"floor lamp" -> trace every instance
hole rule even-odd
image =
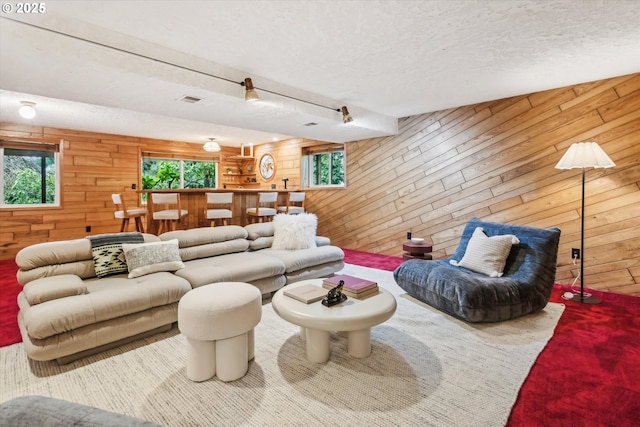
[[[582,194],[581,217],[581,226],[580,271],[579,275],[580,279],[580,294],[573,295],[571,299],[578,302],[593,304],[601,302],[592,296],[584,294],[584,229],[585,217],[584,213],[585,207],[585,168],[589,167],[598,168],[610,168],[616,165],[599,146],[596,142],[582,142],[572,144],[564,155],[556,165],[555,169],[573,169],[578,168],[582,169]]]

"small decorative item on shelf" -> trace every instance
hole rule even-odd
[[[232,172],[232,168],[228,167],[226,168],[227,174],[231,174]]]
[[[347,300],[347,296],[341,292],[344,285],[344,282],[341,280],[338,285],[333,288],[328,292],[326,297],[322,300],[322,304],[328,307],[338,304]]]

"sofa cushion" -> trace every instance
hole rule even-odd
[[[51,300],[46,303],[34,305],[29,304],[23,292],[19,293],[18,300],[21,314],[26,331],[31,338],[42,339],[90,325],[173,303],[177,303],[182,296],[192,288],[185,279],[168,272],[161,272],[131,279],[124,275],[116,275],[101,279],[96,278],[84,280],[88,292],[84,294]]]
[[[123,249],[126,259],[129,273],[127,278],[133,278],[156,272],[167,271],[172,272],[184,268],[184,264],[181,259],[178,248],[178,241],[174,239],[164,242],[157,242],[138,244],[123,244]]]
[[[91,242],[91,248],[96,276],[100,278],[116,274],[120,274],[128,271],[127,265],[122,248],[122,243],[141,243],[145,241],[140,232],[133,232],[131,233],[125,233],[103,234],[85,237]]]
[[[473,271],[493,277],[502,277],[506,261],[511,249],[512,245],[520,242],[515,235],[501,235],[487,236],[482,227],[476,227],[469,241],[464,255],[460,261],[453,259],[449,261],[451,265],[463,267]]]
[[[272,222],[267,222],[265,223],[259,223],[249,224],[244,227],[248,234],[247,238],[250,240],[255,240],[261,237],[270,237],[274,235],[274,227]]]
[[[250,243],[246,240],[247,236],[247,232],[243,227],[232,225],[231,226],[211,227],[207,227],[185,230],[180,230],[161,234],[160,239],[164,241],[172,239],[178,239],[180,255],[183,261],[212,257],[225,254],[246,251]]]
[[[249,250],[254,251],[271,247],[274,240],[274,239],[273,235],[269,237],[258,237],[257,239],[249,241]]]
[[[255,280],[277,276],[282,276],[285,272],[285,267],[284,263],[272,257],[268,257],[255,252],[240,252],[208,258],[185,261],[185,268],[176,272],[175,274],[188,280],[194,288],[200,286],[216,282],[229,281],[247,282],[250,283]]]
[[[47,242],[31,245],[20,250],[16,256],[16,263],[19,268],[17,275],[18,282],[23,285],[35,279],[64,274],[72,274],[84,279],[96,277],[90,241],[85,238],[71,240]],[[143,233],[144,242],[161,241],[156,235]]]
[[[317,215],[308,213],[304,213],[296,215],[279,214],[273,219],[274,237],[272,245],[272,249],[289,250],[296,250],[312,248],[316,246],[315,239],[317,224]]]
[[[24,294],[30,305],[34,305],[60,298],[77,295],[81,295],[87,293],[87,287],[79,276],[66,274],[47,278],[36,279],[26,284],[23,289]]]
[[[293,272],[336,261],[342,261],[344,258],[344,253],[340,248],[333,246],[322,246],[318,247],[293,251],[285,250],[281,250],[269,248],[258,251],[257,253],[263,255],[276,258],[284,263],[287,273]]]

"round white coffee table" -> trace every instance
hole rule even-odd
[[[290,284],[276,292],[272,299],[272,305],[276,313],[282,318],[300,327],[300,337],[306,340],[306,354],[309,361],[317,363],[322,363],[328,361],[330,354],[330,332],[348,332],[348,351],[351,356],[358,358],[363,358],[369,356],[371,349],[370,333],[371,327],[379,324],[391,318],[396,309],[396,299],[387,291],[379,287],[379,294],[362,299],[349,298],[344,302],[327,308],[319,301],[308,304],[284,295],[284,290],[308,284],[322,286],[322,279],[313,279]]]

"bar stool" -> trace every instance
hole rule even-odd
[[[278,194],[277,192],[258,192],[256,199],[256,208],[248,208],[246,212],[248,222],[251,223],[253,218],[258,222],[271,221],[272,217],[276,215],[277,211],[276,207]]]
[[[221,220],[223,226],[229,225],[228,224],[227,220],[233,218],[233,193],[205,193],[206,199],[205,217],[210,221],[210,226],[215,226],[216,221]],[[229,209],[219,208],[220,205],[228,205]],[[218,208],[209,208],[209,205],[218,206]]]
[[[122,222],[120,232],[124,232],[127,230],[130,218],[134,218],[136,227],[136,231],[144,233],[144,227],[141,218],[149,213],[146,208],[137,206],[132,208],[127,208],[127,207],[120,193],[111,194],[112,200],[116,207],[114,214],[115,219],[122,219]]]
[[[188,215],[188,211],[181,208],[180,199],[180,195],[177,193],[151,193],[151,201],[153,205],[153,220],[158,221],[159,223],[157,234],[159,235],[163,231],[175,230],[176,224],[180,225],[182,218]],[[156,210],[156,205],[162,205],[163,210]]]
[[[277,209],[278,213],[293,214],[299,214],[305,212],[304,205],[305,196],[305,192],[289,192],[287,198],[286,206],[278,206]]]

